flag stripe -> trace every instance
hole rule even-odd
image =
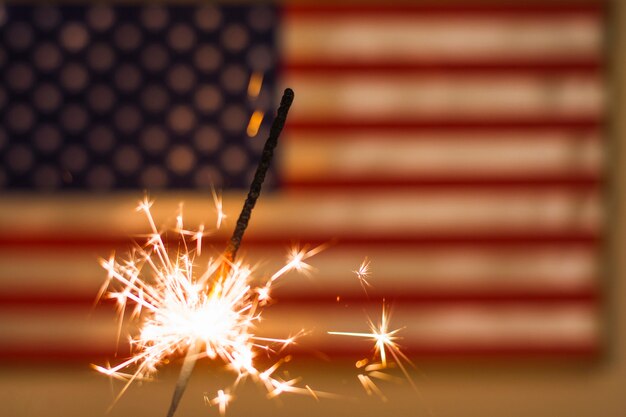
[[[600,117],[603,110],[603,89],[600,77],[563,73],[556,77],[493,75],[488,77],[465,74],[461,76],[425,76],[397,74],[393,77],[381,78],[356,72],[349,75],[338,75],[331,78],[316,74],[290,73],[284,77],[284,85],[289,85],[298,91],[300,102],[294,107],[292,116],[295,121],[309,118],[370,119],[381,122],[401,120],[414,117],[432,120],[446,120],[451,118],[468,119],[488,118],[492,120],[503,119],[532,119],[538,117]]]
[[[356,182],[377,178],[387,181],[402,179],[416,181],[423,179],[483,179],[482,184],[488,178],[499,180],[506,179],[543,179],[561,175],[563,179],[594,179],[603,169],[603,145],[598,134],[587,134],[583,132],[562,132],[548,133],[529,142],[523,134],[508,132],[497,134],[409,134],[380,134],[365,132],[358,132],[353,134],[326,136],[301,134],[286,140],[282,147],[281,176],[285,182],[344,181],[348,180]]]
[[[276,290],[275,296],[288,299],[302,297],[301,286],[306,285],[308,295],[322,299],[326,298],[363,296],[361,285],[352,273],[367,255],[373,262],[373,272],[367,292],[370,296],[454,298],[543,298],[576,297],[594,293],[598,275],[597,250],[577,246],[553,248],[517,249],[467,247],[438,249],[404,247],[370,246],[365,254],[360,248],[337,244],[320,253],[313,262],[316,271],[312,279],[303,279],[291,274]],[[1,251],[0,260],[6,279],[0,284],[0,303],[44,303],[46,299],[56,305],[61,299],[73,303],[92,302],[103,282],[106,273],[96,262],[97,256],[108,257],[112,247],[104,245],[93,249],[64,247],[33,249],[12,248]],[[265,246],[251,248],[247,246],[243,249],[247,260],[265,270],[278,270],[284,262],[287,250],[283,245],[273,249]],[[214,251],[206,251],[195,263],[200,266],[210,255],[215,255]],[[31,263],[32,258],[39,259],[36,264]]]
[[[423,306],[434,305],[446,306],[452,304],[456,306],[463,305],[509,305],[513,304],[524,305],[551,305],[579,303],[587,304],[597,302],[600,298],[599,294],[593,289],[573,290],[561,290],[551,291],[540,288],[536,291],[516,291],[504,292],[479,290],[474,293],[465,291],[446,291],[420,292],[415,290],[410,294],[403,292],[384,291],[373,289],[368,290],[367,294],[373,298],[382,298],[391,303],[415,303]],[[55,294],[51,295],[46,293],[0,293],[0,310],[26,306],[49,307],[75,307],[81,309],[87,309],[91,306],[98,305],[100,309],[114,302],[107,300],[98,302],[94,297],[95,291],[76,294]],[[305,296],[300,293],[285,291],[278,288],[271,298],[281,303],[297,303],[304,306],[308,304],[317,306],[335,301],[350,305],[359,304],[364,296],[354,290],[351,296],[339,296],[330,294],[341,292],[341,287],[321,293],[311,292]]]
[[[322,178],[306,179],[286,179],[282,184],[291,189],[306,189],[311,191],[322,190],[350,189],[354,190],[381,189],[387,190],[397,188],[405,190],[415,188],[444,188],[449,187],[482,188],[486,187],[490,189],[501,188],[509,190],[515,187],[522,187],[526,188],[533,187],[566,188],[579,190],[598,189],[601,184],[601,178],[593,175],[573,175],[536,178],[532,175],[524,176],[517,178],[494,178],[490,176],[471,178],[463,178],[459,175],[451,178],[424,178],[408,179],[404,178],[394,179],[381,178],[377,176],[371,178],[360,176],[326,180]]]
[[[599,330],[595,315],[596,307],[587,303],[570,303],[566,305],[508,305],[476,306],[466,305],[434,306],[396,303],[392,315],[395,322],[412,323],[410,328],[404,329],[400,343],[407,353],[423,352],[463,355],[469,353],[500,351],[530,351],[535,353],[568,351],[572,350],[591,354],[590,342],[599,338]],[[79,315],[75,309],[42,307],[22,309],[12,306],[11,310],[0,309],[0,326],[5,337],[0,342],[0,359],[8,359],[9,354],[23,347],[24,353],[29,352],[41,357],[53,357],[66,352],[80,351],[103,355],[117,350],[122,358],[129,350],[124,342],[116,349],[117,326],[108,313],[99,313],[95,316]],[[375,322],[380,314],[380,306],[377,302],[366,304],[324,303],[310,306],[298,304],[282,303],[268,308],[259,332],[270,337],[283,337],[287,334],[296,334],[304,328],[312,331],[300,349],[297,343],[294,350],[336,355],[341,354],[367,355],[372,341],[352,339],[347,344],[344,337],[328,335],[325,331],[368,331],[365,320],[369,315]],[[57,326],[49,326],[52,321]],[[355,327],[360,322],[364,324]]]
[[[529,4],[519,3],[496,4],[498,3],[452,4],[406,4],[382,5],[378,4],[342,5],[286,5],[283,11],[289,19],[301,15],[318,18],[322,15],[337,16],[344,14],[350,16],[361,14],[378,17],[382,14],[404,16],[410,13],[449,16],[461,16],[465,18],[475,15],[481,16],[492,15],[516,16],[529,14],[545,16],[572,15],[598,16],[603,14],[604,8],[603,2],[591,1],[576,2],[533,3]]]
[[[585,129],[581,128],[570,129],[557,127],[552,128],[530,127],[520,130],[521,125],[514,129],[500,128],[496,126],[484,130],[463,128],[458,130],[453,127],[446,129],[422,129],[397,131],[384,129],[371,131],[371,129],[358,128],[351,132],[345,132],[322,134],[316,131],[312,132],[300,132],[296,135],[289,136],[281,143],[283,147],[288,147],[295,142],[301,142],[315,141],[327,146],[331,144],[350,142],[361,142],[367,145],[371,142],[379,142],[383,138],[390,141],[394,144],[400,144],[404,141],[416,142],[416,146],[423,141],[431,141],[446,146],[446,142],[457,142],[470,141],[477,144],[479,150],[481,143],[503,142],[509,140],[514,144],[522,141],[530,146],[536,146],[533,142],[537,141],[551,143],[568,143],[573,146],[583,142],[591,144],[594,140],[604,142],[603,130],[598,127]],[[501,146],[509,146],[504,142]],[[543,156],[537,155],[538,159]]]
[[[356,117],[330,118],[325,118],[303,115],[298,119],[290,122],[286,132],[298,134],[302,132],[324,132],[340,133],[347,132],[351,133],[357,130],[384,130],[388,132],[403,132],[410,130],[464,131],[514,129],[521,132],[528,132],[530,136],[538,129],[572,129],[591,130],[603,127],[604,117],[597,115],[580,115],[576,117],[559,115],[549,116],[540,115],[523,119],[511,117],[485,120],[460,117],[456,115],[445,120],[434,120],[427,118],[419,117],[391,120],[374,120]]]
[[[540,351],[547,348],[557,349],[561,346],[589,346],[589,341],[598,339],[599,330],[594,315],[595,307],[578,303],[532,306],[520,304],[484,306],[474,307],[462,304],[445,306],[395,303],[392,316],[396,322],[412,324],[403,331],[402,345],[410,349],[434,350],[440,346],[460,346],[466,349],[524,349]],[[25,308],[0,309],[0,326],[4,337],[0,343],[0,357],[5,357],[2,352],[11,352],[23,345],[59,353],[67,349],[72,353],[77,347],[89,350],[89,346],[98,346],[98,351],[113,356],[116,350],[115,346],[117,326],[108,314],[100,313],[95,316],[79,315],[74,308],[63,308],[53,309],[46,306],[39,309],[33,307]],[[339,352],[358,354],[369,342],[342,343],[342,337],[329,335],[315,329],[328,329],[332,331],[367,331],[365,320],[368,313],[375,321],[381,312],[379,303],[348,306],[342,303],[328,303],[308,306],[295,303],[282,302],[267,309],[264,322],[260,324],[259,332],[270,337],[282,337],[299,332],[303,328],[314,330],[307,337],[303,347],[310,351],[327,351],[332,354]],[[286,321],[279,317],[292,317],[298,319]],[[123,352],[128,349],[121,345],[118,351]],[[364,324],[360,327],[354,324],[360,322]],[[334,351],[328,351],[330,345]]]
[[[327,76],[343,75],[345,73],[357,73],[369,75],[386,76],[401,74],[438,75],[451,75],[473,73],[484,75],[495,74],[499,75],[506,74],[545,76],[562,74],[561,72],[599,75],[604,69],[603,62],[593,58],[583,59],[576,57],[562,59],[556,62],[534,61],[530,59],[525,61],[505,62],[498,61],[438,62],[423,61],[416,59],[412,61],[406,60],[398,62],[382,62],[378,61],[370,62],[317,61],[302,59],[295,59],[284,64],[282,71],[290,73],[312,73]]]
[[[328,192],[323,200],[311,193],[295,193],[264,197],[264,204],[255,209],[255,219],[246,237],[251,242],[268,243],[285,239],[329,240],[333,238],[345,241],[368,239],[396,240],[400,242],[465,239],[499,237],[505,240],[515,240],[516,236],[543,237],[575,236],[580,233],[592,236],[597,233],[602,219],[602,200],[597,192],[584,192],[555,189],[541,190],[530,188],[494,192],[489,190],[425,191],[407,194],[379,191],[375,195],[365,192],[357,192],[347,195],[342,192]],[[129,235],[145,233],[147,224],[141,213],[134,213],[135,196],[113,200],[70,198],[43,206],[37,198],[22,207],[23,200],[16,199],[13,206],[8,198],[0,210],[2,215],[0,245],[42,244],[47,241],[124,242],[123,234]],[[215,213],[210,200],[200,195],[187,199],[182,196],[162,197],[154,211],[157,224],[172,224],[180,202],[185,200],[188,208],[185,213],[189,227],[196,227],[203,222],[210,231],[211,223],[206,222]],[[233,195],[224,199],[224,210],[231,222],[240,210],[241,198]],[[226,240],[229,231],[223,227],[217,234],[208,237],[208,242]],[[63,214],[79,203],[83,210],[70,219]],[[95,218],[91,209],[97,210],[99,217]],[[111,211],[99,210],[107,207],[112,207]]]
[[[289,8],[285,17],[285,31],[289,34],[283,39],[287,61],[328,62],[370,62],[379,61],[402,62],[420,60],[427,62],[490,61],[495,59],[513,62],[526,60],[556,62],[565,59],[586,59],[600,56],[603,33],[601,23],[602,13],[593,8],[578,13],[562,11],[552,14],[514,12],[515,7],[504,13],[464,15],[462,9],[444,7],[439,14],[416,8],[411,11],[399,11],[394,8],[350,8],[326,9],[321,7],[302,10]],[[323,17],[315,12],[325,13]]]

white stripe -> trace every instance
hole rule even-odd
[[[522,133],[509,131],[497,133],[481,132],[448,134],[375,132],[361,131],[320,137],[311,133],[298,134],[291,140],[285,140],[282,146],[281,173],[288,180],[311,180],[353,178],[407,178],[433,175],[460,176],[465,179],[483,175],[538,177],[554,174],[589,173],[599,173],[603,160],[603,144],[597,133],[557,132]],[[586,136],[585,140],[578,140],[581,134]]]
[[[503,59],[510,61],[538,58],[544,61],[557,61],[561,59],[595,57],[599,56],[603,34],[599,18],[580,16],[534,17],[506,16],[499,17],[409,16],[371,16],[367,17],[337,16],[286,18],[283,41],[287,61],[310,60],[314,61],[335,60],[354,62],[376,60],[398,62],[418,60],[478,61],[492,59]]]
[[[89,309],[63,308],[17,308],[0,309],[0,349],[11,349],[27,347],[32,348],[39,348],[44,355],[47,349],[64,349],[94,351],[104,351],[115,349],[118,331],[118,324],[111,307],[106,308],[98,308],[90,313]],[[128,327],[124,326],[120,338],[122,342],[126,340]]]
[[[292,120],[359,118],[378,120],[393,120],[407,118],[423,117],[432,120],[457,117],[494,119],[512,117],[517,118],[571,116],[599,116],[603,110],[603,91],[602,80],[596,76],[570,74],[564,73],[554,76],[511,75],[471,76],[466,75],[422,76],[399,74],[392,77],[383,77],[356,73],[329,77],[318,74],[287,73],[283,84],[292,88],[298,93],[298,101],[293,110]]]
[[[316,269],[309,279],[294,273],[287,274],[273,294],[279,298],[294,296],[313,295],[330,297],[365,296],[354,273],[366,255],[371,261],[371,292],[380,293],[407,294],[432,291],[461,293],[465,291],[522,291],[526,290],[567,291],[584,290],[596,284],[598,272],[597,254],[595,248],[504,249],[494,250],[475,248],[415,248],[400,246],[371,246],[365,249],[336,244],[307,261]],[[98,254],[107,257],[112,248],[104,247],[99,250],[55,249],[7,249],[0,251],[0,294],[10,294],[58,297],[82,297],[95,300],[98,289],[104,282],[106,274],[97,261]],[[284,265],[288,248],[263,248],[247,249],[244,242],[239,256],[247,262],[258,267],[255,272],[258,277],[266,277]],[[201,257],[196,258],[196,272],[202,273],[204,262],[210,257],[218,255],[217,251],[207,248]],[[125,255],[123,250],[118,255]]]
[[[264,196],[255,209],[248,233],[258,237],[278,236],[304,240],[309,236],[331,239],[342,236],[373,237],[380,235],[410,236],[421,233],[472,233],[477,235],[494,232],[522,232],[532,230],[555,232],[597,230],[601,219],[601,201],[598,193],[558,190],[509,190],[499,191],[462,189],[449,191],[363,192],[324,192],[323,196],[307,193],[277,196],[269,194]],[[24,234],[33,233],[39,235],[48,233],[62,236],[68,232],[99,236],[125,236],[149,232],[143,213],[136,213],[134,209],[138,195],[117,198],[68,196],[57,200],[40,197],[7,197],[0,206],[0,233],[18,238]],[[210,197],[197,194],[168,194],[157,200],[152,209],[158,225],[173,227],[179,202],[185,201],[185,214],[188,227],[195,228],[201,223],[207,224],[207,231],[214,223],[215,216]],[[244,201],[243,194],[236,193],[225,199],[224,206],[229,221],[216,236],[227,240]]]
[[[583,343],[598,340],[599,327],[594,307],[576,305],[555,307],[527,306],[444,306],[424,307],[396,304],[392,310],[390,330],[404,328],[401,332],[403,346],[426,345],[483,345],[496,346],[511,343],[527,346],[545,346],[554,343]],[[107,350],[116,348],[117,323],[112,316],[111,307],[99,307],[96,318],[90,318],[69,309],[0,310],[0,349],[40,346],[43,352],[47,348],[60,348],[94,350]],[[296,334],[303,329],[312,333],[299,341],[309,349],[322,348],[331,349],[335,346],[354,346],[355,340],[351,338],[326,335],[328,331],[368,332],[367,316],[376,324],[380,318],[380,305],[373,304],[364,311],[361,305],[346,305],[343,301],[323,306],[303,304],[298,306],[278,303],[263,311],[263,320],[255,333],[265,337],[285,337]],[[122,341],[127,337],[127,331],[134,331],[138,322],[132,322],[122,331]],[[364,353],[370,352],[367,341],[364,345]]]
[[[447,345],[452,347],[456,344],[494,347],[500,345],[512,344],[526,346],[545,346],[554,343],[566,343],[570,344],[590,342],[598,339],[599,327],[594,308],[587,306],[544,307],[536,306],[456,306],[418,307],[406,305],[395,305],[392,311],[390,330],[402,327],[400,344],[404,346],[425,345]],[[377,324],[380,319],[380,307],[370,307],[364,312],[360,306],[351,306],[338,301],[333,308],[327,306],[323,309],[304,305],[294,311],[293,307],[277,304],[269,309],[264,316],[268,334],[272,337],[279,335],[294,334],[301,329],[314,329],[313,334],[301,343],[308,348],[322,347],[331,348],[338,345],[355,343],[354,338],[326,335],[326,331],[368,332],[367,317]],[[364,354],[369,353],[367,341],[364,345]]]

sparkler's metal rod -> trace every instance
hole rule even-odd
[[[252,211],[260,194],[262,186],[281,132],[286,122],[287,115],[294,98],[294,93],[291,88],[285,89],[275,118],[271,127],[269,136],[265,143],[261,158],[252,182],[246,199],[243,208],[237,221],[235,229],[225,252],[226,258],[232,261],[235,257],[241,243],[242,238],[250,219]]]

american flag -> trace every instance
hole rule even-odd
[[[156,200],[155,214],[161,224],[172,223],[179,201],[184,201],[189,224],[209,222],[214,214],[209,189],[211,182],[224,190],[226,212],[232,228],[258,157],[282,86],[292,87],[297,95],[266,192],[261,196],[241,251],[270,271],[283,262],[285,250],[292,242],[333,245],[311,261],[318,269],[310,280],[295,277],[278,290],[268,316],[276,317],[270,330],[284,335],[305,328],[313,331],[301,344],[307,352],[361,356],[370,346],[329,337],[326,330],[367,328],[365,312],[376,318],[383,298],[393,306],[393,322],[403,329],[401,347],[414,358],[481,355],[594,357],[600,352],[603,326],[600,291],[604,209],[601,191],[605,175],[604,6],[591,4],[523,5],[376,6],[134,5],[3,6],[0,10],[0,161],[0,359],[83,360],[114,356],[117,326],[110,306],[91,306],[105,275],[96,259],[130,246],[130,238],[145,232],[146,226],[133,209],[146,188]],[[372,261],[372,287],[366,295],[352,273],[366,256]],[[224,248],[228,230],[206,238],[205,245]]]

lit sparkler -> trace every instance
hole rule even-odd
[[[305,259],[317,253],[317,249],[308,251],[292,249],[285,266],[275,273],[264,283],[255,283],[252,269],[240,261],[232,262],[222,256],[208,261],[205,269],[199,274],[195,262],[196,246],[188,245],[198,232],[176,227],[179,244],[176,248],[176,256],[172,259],[162,232],[158,230],[150,209],[152,202],[145,198],[137,207],[145,215],[152,230],[145,245],[137,248],[129,260],[117,261],[113,258],[101,261],[108,274],[106,285],[110,290],[106,296],[116,300],[121,317],[129,305],[134,305],[133,315],[142,317],[142,325],[138,335],[131,340],[131,346],[136,353],[133,357],[114,367],[95,367],[99,371],[131,382],[136,379],[149,377],[165,359],[173,355],[193,351],[197,359],[203,357],[223,359],[237,374],[239,379],[250,376],[264,383],[272,396],[276,390],[293,391],[285,387],[284,382],[272,377],[275,367],[269,373],[254,366],[253,361],[259,351],[274,351],[294,343],[298,335],[283,339],[275,339],[256,336],[253,331],[261,317],[260,306],[268,301],[273,283],[290,271],[306,268]],[[229,266],[227,274],[221,274],[224,262]],[[123,372],[135,366],[134,374]],[[183,226],[179,216],[176,226]]]
[[[129,342],[134,356],[114,366],[94,366],[98,371],[127,382],[120,394],[124,392],[133,381],[147,379],[170,357],[185,357],[168,416],[174,415],[196,361],[201,358],[221,360],[237,375],[231,387],[218,391],[217,397],[207,401],[213,405],[217,405],[222,415],[233,398],[231,393],[240,381],[249,377],[265,387],[270,398],[285,392],[308,394],[316,398],[318,394],[307,385],[303,387],[297,386],[298,379],[283,380],[275,376],[276,370],[287,358],[280,359],[267,369],[261,369],[254,363],[259,353],[276,352],[295,342],[298,335],[282,339],[267,338],[255,335],[256,326],[261,319],[262,307],[269,301],[273,283],[292,270],[306,272],[311,268],[304,260],[320,252],[320,248],[291,250],[286,264],[262,283],[254,277],[253,268],[235,258],[258,195],[293,97],[293,91],[286,89],[243,209],[230,242],[224,253],[210,259],[200,273],[194,257],[201,253],[203,237],[210,233],[202,225],[196,230],[187,230],[184,226],[182,207],[176,219],[176,245],[167,245],[164,231],[158,229],[150,210],[153,203],[146,197],[136,208],[147,217],[151,231],[145,244],[136,248],[129,259],[117,260],[113,257],[101,263],[109,275],[99,294],[116,300],[121,321],[128,306],[134,306],[132,317],[139,317],[141,324],[139,331]],[[224,216],[220,197],[213,190],[213,196],[217,212],[217,227],[221,226]]]

